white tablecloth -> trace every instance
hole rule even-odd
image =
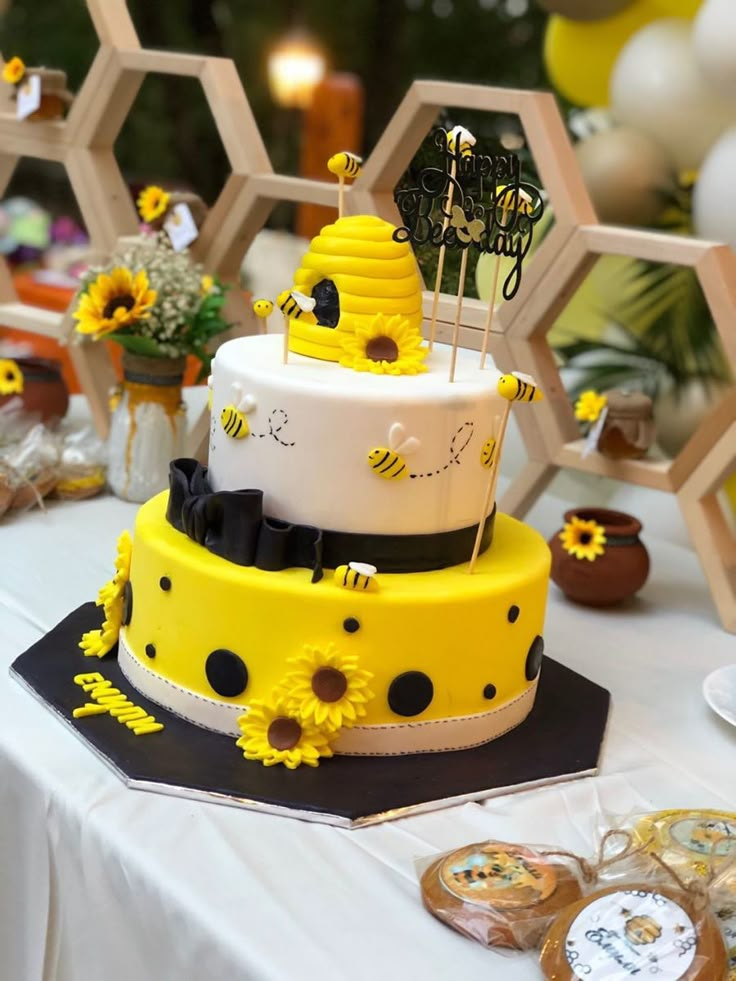
[[[545,634],[549,654],[612,690],[613,708],[599,776],[351,831],[130,790],[73,734],[4,672],[0,676],[0,980],[5,981],[152,981],[202,979],[370,979],[488,977],[509,981],[539,977],[532,955],[500,956],[456,935],[422,911],[414,863],[434,853],[487,837],[554,844],[585,853],[593,851],[595,830],[606,814],[680,806],[736,807],[736,732],[709,710],[701,695],[702,678],[717,666],[736,660],[736,641],[721,630],[694,555],[686,546],[645,535],[653,560],[652,579],[633,606],[618,611],[594,612],[568,605],[552,586]],[[133,524],[136,507],[107,496],[86,502],[58,504],[0,523],[0,625],[3,662],[7,665],[75,607],[92,598],[107,577],[118,531]],[[627,490],[629,506],[661,521],[667,507],[675,541],[683,539],[667,498]],[[565,502],[549,494],[535,509],[529,520],[547,535],[557,529]]]

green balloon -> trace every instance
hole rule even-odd
[[[602,20],[616,14],[632,4],[633,0],[536,0],[540,6],[549,13],[559,15],[571,20],[584,21]]]

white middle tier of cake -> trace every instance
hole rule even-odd
[[[208,472],[214,490],[259,489],[264,492],[264,511],[269,517],[336,531],[385,535],[433,534],[478,524],[490,473],[481,463],[485,443],[496,431],[506,401],[496,392],[499,373],[490,360],[481,372],[478,352],[459,350],[454,383],[448,381],[451,349],[437,344],[426,360],[428,372],[417,375],[382,375],[356,371],[331,363],[289,353],[288,364],[283,363],[283,336],[275,334],[236,339],[221,346],[212,365],[212,417]],[[232,438],[223,427],[222,412],[231,406],[243,408],[249,432],[245,438]]]

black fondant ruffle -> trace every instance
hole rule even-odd
[[[321,580],[324,567],[332,569],[352,561],[373,564],[380,573],[404,573],[434,571],[468,561],[472,552],[478,525],[433,534],[385,535],[338,532],[271,519],[263,516],[263,492],[255,489],[213,492],[207,478],[207,468],[192,459],[177,459],[170,464],[170,492],[166,518],[172,526],[212,552],[237,564],[276,572],[293,566],[312,569],[312,582]],[[496,508],[485,522],[480,552],[485,552],[492,542]]]

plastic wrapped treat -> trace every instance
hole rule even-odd
[[[433,860],[421,876],[422,899],[428,911],[458,932],[487,946],[525,950],[535,948],[552,920],[567,906],[581,898],[582,892],[576,862],[560,856],[549,857],[535,847],[490,841],[465,846]]]
[[[92,429],[87,428],[67,433],[64,437],[60,452],[58,478],[52,496],[66,500],[80,500],[94,496],[104,490],[106,481],[106,453],[104,444],[96,435]]]

